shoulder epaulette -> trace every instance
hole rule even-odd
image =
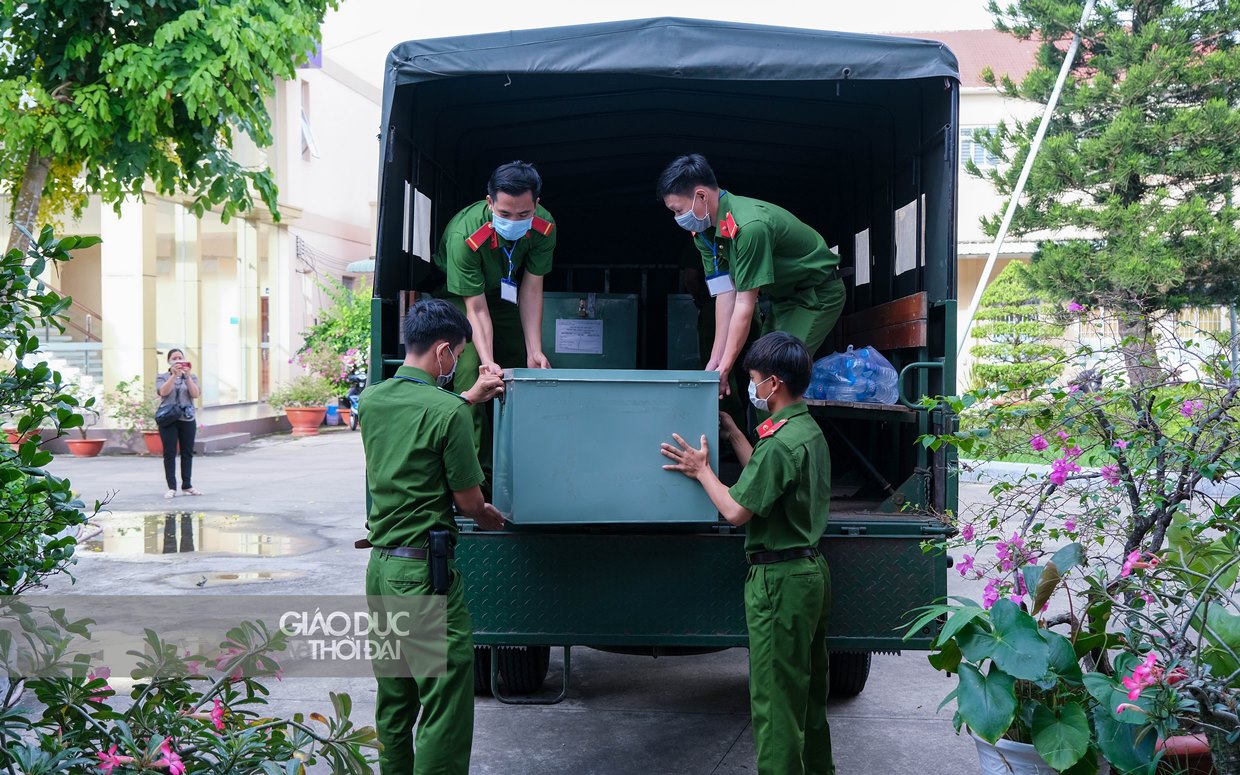
[[[761,424],[757,430],[760,439],[768,438],[772,436],[782,427],[787,423],[787,418],[778,422],[774,422],[769,418]]]
[[[729,239],[734,239],[739,232],[739,228],[736,223],[731,212],[728,212],[724,219],[720,223],[718,229],[719,236]]]
[[[554,223],[543,219],[535,215],[532,220],[531,230],[535,231],[544,236],[550,236],[554,228]]]
[[[494,228],[491,222],[487,221],[472,234],[465,238],[465,241],[472,251],[477,251],[489,239],[492,243],[493,248],[497,242]]]

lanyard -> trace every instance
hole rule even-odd
[[[719,266],[718,247],[717,242],[707,242],[703,236],[699,233],[698,238],[711,252],[714,264],[714,270],[716,275],[719,274]]]
[[[517,243],[515,243],[509,248],[500,245],[500,248],[503,252],[507,260],[507,265],[508,269],[507,274],[507,279],[511,282],[515,267],[514,262],[512,257]]]

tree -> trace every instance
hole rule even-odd
[[[985,290],[976,316],[977,322],[972,335],[985,343],[973,346],[970,351],[976,360],[972,370],[972,382],[976,385],[1015,385],[1021,383],[1039,384],[1058,376],[1064,368],[1065,350],[1047,341],[1063,335],[1064,326],[1055,322],[1055,308],[1042,302],[1028,285],[1028,269],[1022,262],[1013,262],[1007,266]]]
[[[1240,291],[1240,220],[1231,196],[1240,172],[1240,59],[1240,3],[1235,0],[1100,0],[1084,32],[1078,59],[1066,83],[1013,224],[1013,234],[1050,233],[1034,254],[1030,274],[1033,285],[1049,300],[1111,307],[1120,318],[1129,378],[1136,383],[1150,378],[1157,363],[1151,319],[1164,312],[1234,301]],[[1079,0],[1018,0],[1004,7],[990,0],[997,28],[1021,39],[1042,40],[1035,66],[1019,84],[983,74],[1008,96],[1046,104],[1083,7]],[[1010,196],[1037,129],[1037,120],[1003,125],[981,138],[992,152],[1011,162],[986,174],[1001,195]],[[999,215],[983,219],[988,233],[997,232]]]
[[[361,285],[351,289],[332,278],[327,278],[327,282],[318,285],[331,298],[331,305],[321,310],[315,324],[302,333],[304,344],[296,355],[298,362],[312,372],[324,377],[342,394],[349,389],[348,377],[353,373],[366,373],[370,345],[372,296],[369,286]]]
[[[117,207],[126,196],[140,197],[148,179],[160,194],[186,193],[193,197],[190,208],[197,216],[218,205],[224,220],[253,206],[252,188],[277,218],[277,190],[269,170],[242,167],[231,156],[237,135],[247,136],[261,148],[273,143],[265,100],[273,94],[275,78],[293,78],[296,66],[315,48],[323,15],[337,0],[235,0],[226,4],[193,0],[0,0],[0,115],[4,115],[0,149],[0,182],[13,194],[9,248],[26,245],[18,224],[32,232],[42,209],[68,209],[79,215],[90,192]]]

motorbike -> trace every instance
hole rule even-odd
[[[366,386],[367,378],[366,374],[353,374],[348,379],[350,387],[346,395],[351,409],[349,424],[352,431],[356,431],[359,424],[359,416],[358,412],[360,395]]]

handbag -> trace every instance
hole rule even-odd
[[[182,418],[182,407],[175,404],[162,406],[155,412],[155,420],[158,427],[162,429],[170,426]]]
[[[196,419],[195,408],[191,405],[181,405],[180,408],[181,412],[180,419],[183,421],[193,421]]]

